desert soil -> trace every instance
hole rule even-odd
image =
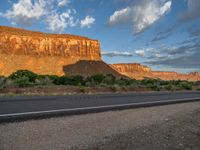
[[[6,123],[0,123],[0,150],[69,150],[83,150],[81,149],[90,150],[165,150],[200,150],[200,102],[196,102],[194,103],[190,103],[171,105],[155,107],[132,109],[120,111],[114,111],[92,114],[69,116],[37,120],[31,120],[22,122]]]

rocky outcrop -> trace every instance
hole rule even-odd
[[[147,72],[151,72],[151,68],[148,67],[137,63],[134,63],[130,64],[114,64],[109,66],[113,67],[120,72],[129,72],[136,71]]]
[[[111,74],[118,78],[126,78],[128,77],[124,76],[114,69],[112,69],[109,65],[102,61],[89,61],[81,60],[74,64],[68,65],[67,64],[64,68],[64,73],[65,71],[66,75],[78,75],[82,74],[80,75],[87,77],[87,76],[91,76],[95,74],[100,74],[104,75]]]
[[[87,60],[100,61],[101,59],[100,48],[100,44],[97,40],[93,40],[88,38],[79,36],[63,34],[49,34],[38,32],[34,32],[22,29],[6,27],[0,26],[0,63],[1,75],[8,75],[17,70],[24,69],[31,70],[39,74],[49,74],[64,75],[63,66],[75,63],[80,60]]]
[[[136,79],[144,79],[145,77],[152,78],[151,70],[152,69],[148,67],[137,63],[128,63],[124,64],[111,64],[110,66],[117,71],[122,74],[131,78]]]
[[[187,74],[180,73],[174,72],[156,71],[151,70],[151,68],[144,66],[140,64],[132,63],[134,64],[114,64],[110,65],[111,67],[120,73],[134,79],[139,79],[150,78],[154,79],[171,80],[180,80],[195,81],[199,81],[200,79],[200,74],[197,72],[195,72]]]

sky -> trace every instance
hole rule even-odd
[[[200,73],[200,0],[0,0],[0,25],[24,28],[30,30],[52,33],[73,34],[80,35],[99,40],[101,44],[102,57],[105,62],[110,64],[117,63],[140,63],[151,67],[155,70],[184,72],[183,73],[198,71]]]

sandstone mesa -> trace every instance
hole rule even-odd
[[[85,37],[71,35],[61,34],[49,34],[38,32],[34,32],[16,28],[4,27],[0,26],[0,70],[1,68],[0,74],[6,76],[17,70],[27,69],[39,74],[60,75],[58,76],[64,75],[63,66],[70,65],[68,64],[73,64],[80,60],[89,60],[100,61],[101,59],[100,48],[100,44],[97,40],[93,40]]]
[[[101,58],[100,42],[99,41],[80,36],[65,34],[50,34],[39,32],[35,32],[22,29],[0,26],[0,75],[7,76],[14,72],[18,70],[30,70],[38,74],[45,74],[62,76],[63,75],[74,75],[72,74],[90,75],[100,73],[107,74],[111,73],[117,76],[126,76],[130,78],[139,79],[150,78],[166,80],[184,80],[195,81],[200,80],[200,76],[199,73],[194,73],[184,74],[173,72],[169,72],[153,71],[149,67],[134,63],[130,64],[116,64],[108,65],[103,62]]]

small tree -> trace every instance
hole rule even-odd
[[[28,77],[20,77],[22,78],[18,78],[14,80],[14,84],[19,87],[29,87],[33,85],[33,83],[31,83]]]
[[[93,82],[97,84],[101,84],[102,82],[105,78],[105,76],[101,74],[96,74],[98,75],[92,75],[91,77],[87,78],[87,81]]]
[[[108,74],[104,77],[106,78],[102,81],[106,84],[109,85],[114,85],[116,81],[116,77],[115,76],[111,74]]]
[[[26,78],[26,80],[28,80],[30,82],[34,83],[37,77],[37,74],[33,73],[32,71],[26,70],[19,70],[15,72],[10,75],[9,78],[13,80],[17,80],[22,78]]]

